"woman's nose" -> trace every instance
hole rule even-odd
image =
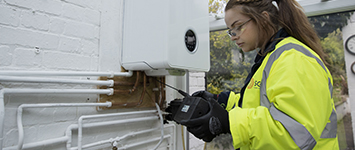
[[[239,38],[239,36],[231,36],[231,40],[234,41],[238,40]]]

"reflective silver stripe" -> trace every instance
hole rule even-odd
[[[290,117],[279,110],[272,104],[271,108],[270,109],[270,113],[274,119],[282,123],[285,128],[289,133],[291,137],[298,147],[302,150],[308,150],[313,148],[316,144],[317,143],[313,137],[304,126],[295,120]]]
[[[336,138],[337,128],[337,116],[335,111],[334,108],[329,119],[332,122],[327,123],[327,124],[323,131],[321,135],[321,138]]]
[[[304,54],[309,57],[313,58],[321,65],[324,70],[328,73],[327,69],[320,59],[315,56],[309,51],[305,48],[303,46],[291,43],[289,43],[282,46],[273,52],[270,56],[266,65],[264,69],[260,89],[260,105],[268,108],[272,117],[282,123],[286,130],[287,130],[294,141],[301,150],[312,149],[317,143],[313,137],[305,127],[289,116],[285,114],[279,110],[271,104],[267,96],[266,89],[266,82],[273,64],[281,55],[285,51],[289,50],[294,49]],[[322,137],[333,137],[336,133],[336,115],[330,115],[330,123],[328,123],[322,133]],[[332,97],[333,87],[331,83],[331,79],[328,77],[329,84],[328,82],[330,92]],[[335,112],[333,109],[334,113],[335,114]],[[335,117],[335,121],[334,120]],[[335,122],[335,126],[334,125]]]
[[[334,98],[332,97],[333,95],[333,87],[331,81],[331,79],[329,77],[328,80],[329,90],[331,94],[331,98]]]

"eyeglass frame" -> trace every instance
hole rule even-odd
[[[241,28],[247,23],[253,19],[251,17],[250,19],[246,21],[240,25],[231,29],[230,29],[226,31],[227,33],[230,37],[237,36],[237,34],[232,32],[234,30],[238,30],[236,31],[240,30],[239,33],[241,30]],[[241,32],[238,36],[242,34],[244,32]]]

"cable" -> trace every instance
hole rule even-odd
[[[189,97],[191,96],[187,93],[168,84],[164,83],[161,81],[155,78],[154,79],[156,80],[160,83],[167,86],[168,87],[169,87],[177,91],[182,95],[185,97]],[[181,130],[182,138],[183,149],[185,150],[185,143],[183,130],[183,126],[181,126]],[[159,142],[157,146],[160,144]]]
[[[161,110],[160,109],[158,104],[156,103],[155,102],[157,110],[159,115],[161,126],[161,138],[157,145],[152,149],[155,150],[156,150],[162,142],[164,138],[164,124]]]
[[[183,150],[185,150],[185,144],[184,133],[184,129],[182,125],[181,127],[182,141],[183,146]]]
[[[182,95],[185,97],[190,97],[190,95],[189,94],[185,92],[170,85],[162,82],[159,80],[155,78],[154,79],[156,80],[160,83],[166,85],[166,86],[171,88],[177,91]]]
[[[165,85],[177,91],[180,90],[168,84],[164,83],[158,79],[154,78],[156,80],[160,83]]]

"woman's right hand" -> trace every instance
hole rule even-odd
[[[202,90],[203,91],[198,91],[193,93],[192,96],[195,97],[201,97],[206,100],[211,98],[217,101],[218,95],[217,94],[213,94],[209,92]]]

